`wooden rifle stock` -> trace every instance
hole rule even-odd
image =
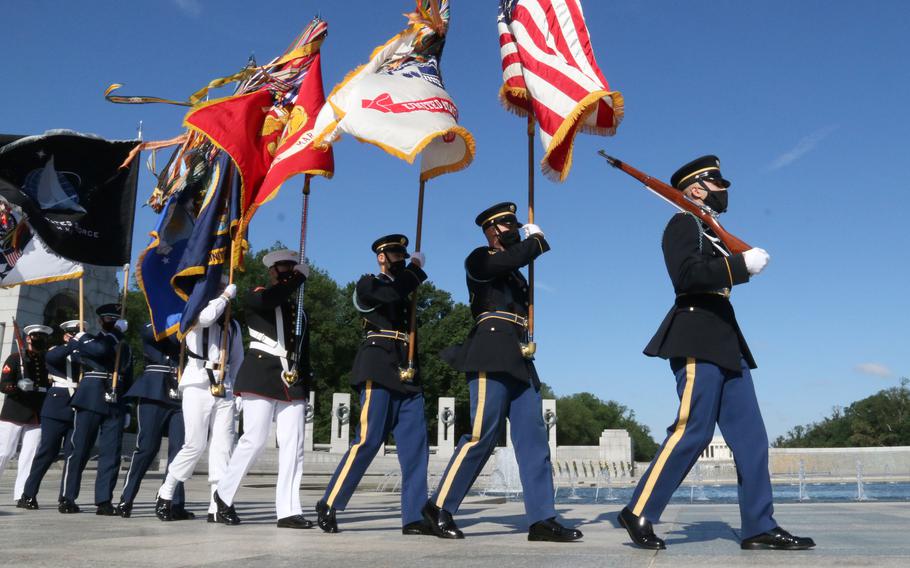
[[[740,254],[753,247],[725,230],[713,216],[703,208],[683,195],[683,193],[658,179],[648,175],[611,156],[600,150],[598,153],[607,160],[610,165],[624,172],[640,181],[650,190],[662,197],[681,210],[695,215],[714,232],[724,245],[734,254]]]

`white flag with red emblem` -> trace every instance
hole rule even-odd
[[[545,154],[541,164],[544,173],[555,180],[565,181],[571,167],[574,138],[578,131],[610,136],[614,134],[623,117],[623,98],[619,92],[611,91],[608,84],[595,59],[580,0],[500,0],[498,27],[503,73],[503,85],[500,91],[500,99],[507,109],[525,117],[532,112],[538,124]]]
[[[352,71],[332,92],[316,119],[314,147],[327,147],[345,133],[376,146],[410,163],[421,153],[421,181],[466,168],[474,158],[474,141],[470,132],[458,125],[458,108],[445,89],[439,70],[439,58],[444,45],[449,13],[449,0],[417,0],[417,11],[409,15],[410,26],[373,52],[369,62]]]

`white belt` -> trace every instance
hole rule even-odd
[[[251,337],[257,341],[250,342],[250,348],[259,350],[275,356],[279,358],[284,373],[289,373],[288,354],[287,350],[283,346],[284,335],[283,326],[283,318],[281,308],[277,307],[275,310],[276,318],[276,329],[278,336],[277,341],[258,331],[251,328],[249,329]]]
[[[76,388],[79,384],[75,382],[63,377],[53,375],[49,375],[49,377],[53,382],[53,387],[72,389]]]

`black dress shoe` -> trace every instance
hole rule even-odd
[[[530,541],[569,542],[581,539],[583,536],[582,532],[576,529],[571,529],[563,526],[554,517],[533,523],[529,528],[528,539]]]
[[[216,490],[213,496],[218,510],[215,517],[217,522],[229,525],[239,525],[241,521],[237,514],[233,505],[229,506],[221,499],[217,491]]]
[[[653,531],[652,523],[642,516],[637,516],[626,506],[618,516],[618,521],[627,531],[630,537],[635,544],[642,548],[654,550],[658,550],[667,549],[664,541],[656,536]]]
[[[72,514],[79,513],[80,509],[76,503],[72,501],[67,499],[63,499],[58,506],[58,511],[62,514]]]
[[[163,499],[159,496],[156,501],[155,510],[155,514],[158,519],[162,521],[168,522],[173,520],[172,500]]]
[[[215,514],[211,513],[208,513],[207,516],[207,523],[215,523],[217,522],[215,516],[216,518]]]
[[[187,520],[191,520],[195,519],[195,514],[191,512],[186,510],[183,505],[177,506],[172,506],[172,519],[175,521]]]
[[[116,508],[116,513],[123,518],[130,518],[133,506],[133,502],[120,501]]]
[[[35,497],[25,496],[27,495],[22,495],[20,499],[16,502],[16,507],[29,510],[38,510],[39,506],[37,501]]]
[[[806,550],[815,547],[815,543],[812,538],[803,537],[799,537],[792,535],[780,527],[775,527],[774,529],[743,540],[741,544],[741,549],[746,550]]]
[[[325,533],[338,533],[339,531],[336,518],[336,511],[334,507],[329,507],[325,501],[321,500],[316,503],[315,509],[317,513],[317,524]]]
[[[424,520],[416,521],[403,526],[402,530],[402,534],[407,535],[426,535],[433,536],[434,534],[429,524]]]
[[[436,507],[431,501],[427,501],[422,510],[422,515],[429,526],[432,533],[439,538],[452,539],[464,539],[464,534],[458,528],[454,522],[450,513],[444,509]]]
[[[96,515],[101,516],[116,516],[118,515],[117,511],[110,501],[106,501],[96,505]]]
[[[290,516],[277,520],[277,528],[305,529],[309,529],[313,528],[314,524],[312,521],[306,519],[302,514]]]

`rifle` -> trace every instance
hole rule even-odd
[[[26,370],[27,368],[24,363],[24,359],[26,352],[25,343],[23,339],[21,331],[14,316],[12,320],[14,332],[14,338],[19,355],[20,377],[22,379],[31,381],[34,387],[34,382],[27,375]]]
[[[717,220],[713,212],[708,208],[693,201],[678,190],[661,181],[638,170],[600,150],[598,154],[605,158],[610,165],[641,181],[647,188],[682,211],[693,214],[712,230],[732,254],[740,254],[753,247],[725,230]]]

